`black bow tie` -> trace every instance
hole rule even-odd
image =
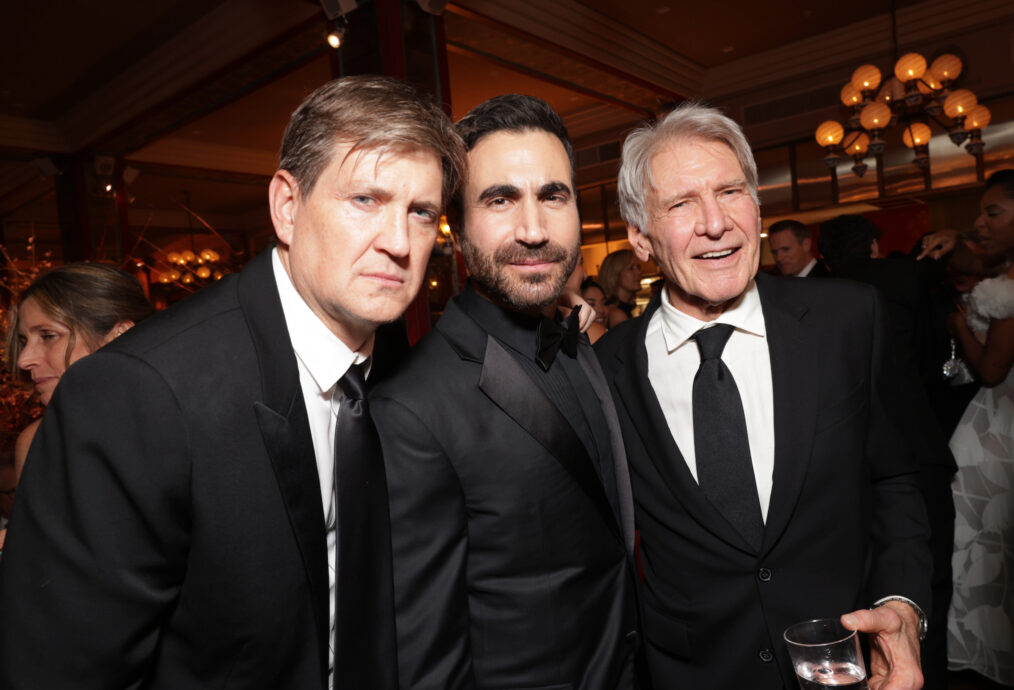
[[[565,321],[561,322],[544,317],[540,321],[537,331],[538,347],[537,361],[545,372],[549,370],[558,351],[562,349],[564,353],[571,357],[576,357],[578,340],[580,334],[579,319],[580,306],[573,309]]]

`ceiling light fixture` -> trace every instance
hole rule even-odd
[[[901,124],[903,142],[916,153],[913,162],[923,170],[929,187],[929,140],[932,135],[931,122],[946,130],[953,144],[960,146],[967,141],[965,148],[976,160],[977,177],[981,182],[984,176],[982,130],[990,122],[990,111],[977,103],[977,97],[969,90],[954,88],[957,78],[963,73],[962,59],[950,53],[939,55],[929,66],[922,55],[913,52],[901,56],[895,63],[893,76],[882,82],[882,73],[875,65],[865,64],[857,68],[840,92],[840,101],[850,111],[845,127],[833,120],[823,122],[816,130],[816,139],[826,152],[825,162],[834,177],[837,164],[843,155],[850,155],[854,160],[853,171],[860,178],[867,169],[865,158],[871,152],[877,159],[878,182],[883,190],[880,174],[885,143],[883,136],[890,127]]]

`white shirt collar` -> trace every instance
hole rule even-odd
[[[273,250],[272,261],[274,274],[290,339],[294,352],[322,393],[329,391],[352,365],[366,361],[368,356],[351,350],[335,335],[326,326],[299,295],[281,261],[277,246]]]
[[[814,267],[816,266],[817,262],[816,258],[814,256],[808,263],[805,267],[796,274],[796,277],[807,277]]]
[[[702,328],[711,324],[722,323],[731,325],[741,331],[765,338],[766,330],[758,292],[755,281],[751,282],[746,292],[742,295],[714,321],[710,322],[701,321],[678,310],[669,301],[668,288],[664,287],[661,294],[660,325],[665,340],[666,350],[670,353],[688,341],[691,336]]]

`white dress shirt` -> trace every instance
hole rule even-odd
[[[313,312],[298,293],[283,265],[275,247],[272,259],[274,273],[289,336],[296,356],[301,388],[306,408],[318,472],[326,531],[329,574],[329,669],[329,687],[333,687],[336,568],[336,516],[334,502],[334,439],[340,401],[343,396],[337,383],[350,367],[367,360],[368,356],[351,351]]]
[[[766,521],[773,479],[774,453],[774,422],[772,377],[766,329],[756,284],[752,283],[744,295],[713,322],[704,322],[681,312],[670,304],[667,289],[663,287],[661,307],[652,315],[646,334],[648,375],[672,435],[693,477],[697,479],[692,403],[693,382],[700,363],[700,355],[696,342],[690,339],[700,328],[718,323],[729,324],[735,328],[724,349],[722,359],[733,375],[742,400],[754,473],[762,514]]]
[[[800,271],[796,275],[796,277],[804,277],[808,276],[817,263],[817,259],[812,257],[808,264]]]

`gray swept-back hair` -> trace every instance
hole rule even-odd
[[[657,122],[644,124],[627,136],[623,146],[621,166],[618,178],[618,195],[621,216],[627,224],[638,227],[642,233],[646,232],[648,218],[647,199],[654,186],[651,174],[651,161],[656,152],[668,142],[680,139],[695,138],[720,142],[729,147],[736,156],[744,173],[746,182],[752,198],[759,206],[757,168],[750,146],[739,125],[717,109],[694,102],[684,102]]]

